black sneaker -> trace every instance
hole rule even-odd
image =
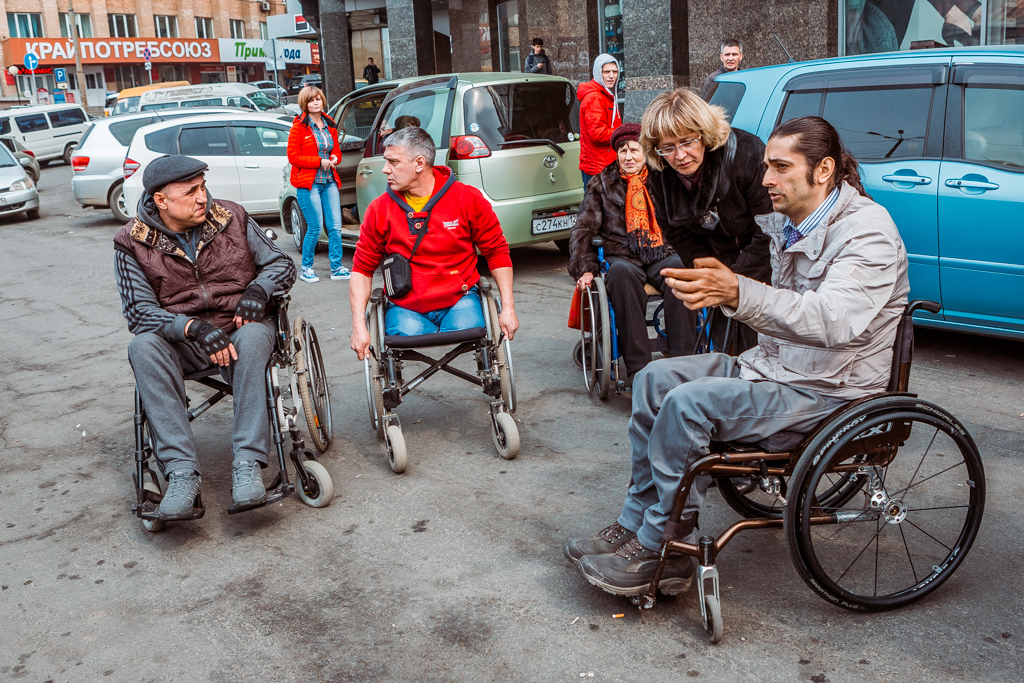
[[[169,474],[168,486],[159,505],[158,513],[163,520],[191,519],[196,499],[200,489],[201,479],[197,473],[191,470],[179,470]]]
[[[600,555],[614,552],[636,535],[616,522],[602,530],[595,538],[572,538],[566,541],[563,546],[563,555],[572,562],[579,562],[584,555]]]
[[[635,536],[613,553],[583,556],[578,565],[589,582],[612,594],[631,597],[641,595],[648,590],[653,579],[659,556],[658,552],[646,549]],[[669,596],[689,590],[693,580],[694,568],[690,557],[685,555],[672,555],[667,559],[658,587],[659,591]]]

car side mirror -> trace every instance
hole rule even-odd
[[[31,165],[31,159],[26,157],[20,157],[19,161],[21,165],[27,167]]]

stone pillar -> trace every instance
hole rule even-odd
[[[449,0],[449,23],[451,32],[452,60],[451,68],[453,72],[470,72],[491,71],[490,39],[488,15],[489,7],[487,0]]]
[[[662,92],[676,87],[690,86],[688,0],[622,0],[624,57],[626,67],[625,120],[639,122],[643,112],[652,99]]]
[[[320,0],[319,6],[320,52],[320,70],[328,108],[342,97],[354,89],[353,71],[351,47],[351,34],[346,13],[344,0]]]
[[[390,42],[391,62],[391,77],[394,79],[435,74],[435,66],[432,7],[430,0],[387,0],[386,4]]]

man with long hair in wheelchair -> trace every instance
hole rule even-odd
[[[678,524],[668,524],[674,499],[687,469],[707,452],[712,441],[758,444],[772,451],[793,447],[834,410],[849,401],[887,390],[895,336],[909,293],[908,257],[898,230],[886,210],[866,196],[859,178],[857,162],[842,146],[837,130],[820,117],[803,117],[783,123],[772,132],[764,152],[764,180],[775,211],[756,220],[770,240],[772,280],[769,285],[733,272],[716,258],[698,258],[691,269],[666,269],[663,273],[673,292],[690,310],[716,305],[728,316],[757,330],[760,342],[737,358],[718,353],[658,360],[648,365],[635,379],[630,430],[632,482],[619,518],[595,537],[568,539],[562,550],[592,584],[617,595],[640,596],[652,585],[662,542],[690,538],[711,477],[701,472],[693,482]],[[660,578],[659,590],[670,595],[689,589],[695,571],[688,555],[669,555]]]
[[[456,181],[450,168],[434,166],[435,146],[431,136],[420,127],[412,126],[395,131],[388,139],[383,170],[388,182],[387,193],[374,200],[367,208],[353,260],[353,270],[349,289],[353,328],[350,345],[361,361],[367,356],[371,342],[365,316],[375,269],[382,267],[389,304],[385,313],[385,335],[416,336],[485,326],[478,287],[477,250],[484,256],[501,295],[502,308],[498,318],[501,333],[511,341],[519,325],[514,307],[512,287],[512,266],[508,245],[492,207],[477,189]]]
[[[134,336],[127,349],[159,466],[169,483],[157,510],[161,520],[192,519],[202,479],[187,410],[184,376],[217,366],[232,389],[234,411],[232,496],[236,509],[258,505],[267,496],[260,469],[266,466],[271,443],[264,374],[274,346],[275,324],[263,318],[272,294],[290,289],[296,278],[295,266],[238,204],[209,197],[205,182],[206,163],[186,156],[168,155],[154,160],[143,172],[144,191],[135,217],[115,235],[115,275],[124,315]]]

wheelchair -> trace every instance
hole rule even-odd
[[[299,316],[290,328],[287,314],[290,295],[278,291],[271,298],[270,308],[277,324],[274,347],[266,371],[267,406],[272,432],[272,441],[277,450],[279,471],[267,489],[268,493],[264,501],[253,505],[229,507],[228,514],[234,514],[277,502],[297,490],[302,501],[312,507],[326,507],[333,497],[334,489],[331,477],[312,451],[306,448],[297,426],[298,406],[300,402],[312,444],[321,452],[326,451],[332,436],[332,419],[329,390],[320,348],[314,327]],[[158,475],[151,464],[154,453],[145,410],[136,386],[134,423],[136,468],[133,477],[136,490],[136,500],[131,509],[148,532],[160,532],[168,521],[159,516],[158,509],[163,493]],[[196,373],[187,374],[184,379],[202,384],[215,392],[200,404],[188,409],[188,420],[193,421],[232,392],[232,387],[220,377],[219,369],[215,366]],[[295,470],[296,483],[289,480],[284,447],[286,434],[291,440],[289,458]],[[279,375],[285,370],[290,373],[288,388],[291,405],[286,405]],[[206,512],[199,493],[191,519],[201,519]]]
[[[598,250],[598,259],[601,272],[592,282],[581,298],[580,315],[581,340],[573,347],[573,359],[577,366],[583,370],[586,389],[602,400],[606,400],[612,387],[619,395],[625,391],[626,369],[619,350],[615,321],[615,312],[609,301],[604,279],[610,267],[604,257],[603,238],[595,237],[590,241]],[[655,336],[649,338],[651,352],[667,353],[668,347],[665,329],[663,297],[660,291],[647,282],[644,289],[648,297],[648,308],[655,306],[652,316],[646,320],[647,326],[654,328]]]
[[[719,575],[714,559],[738,533],[750,529],[783,528],[795,567],[806,584],[828,602],[850,610],[883,611],[909,605],[937,589],[962,563],[978,534],[985,503],[985,474],[978,448],[963,424],[947,411],[907,391],[913,352],[913,313],[920,308],[936,314],[941,307],[932,301],[912,301],[905,309],[898,327],[887,391],[850,402],[836,410],[790,452],[773,452],[751,444],[716,443],[684,473],[669,517],[654,579],[646,593],[631,599],[641,609],[653,609],[662,572],[669,553],[687,554],[698,559],[696,578],[703,625],[712,644],[723,638]],[[688,493],[697,474],[710,474],[726,502],[744,518],[728,527],[718,538],[703,534],[695,544],[674,540]]]
[[[481,297],[485,327],[413,336],[382,335],[387,299],[383,289],[377,288],[372,292],[366,316],[370,339],[370,353],[364,360],[365,382],[371,425],[383,441],[391,469],[396,473],[405,472],[408,456],[399,418],[394,411],[401,403],[404,396],[440,370],[480,386],[489,398],[490,420],[493,441],[499,455],[506,460],[515,459],[520,449],[519,433],[513,415],[516,409],[515,377],[509,341],[500,330],[498,319],[500,301],[495,299],[490,281],[482,277],[478,284]],[[476,376],[449,365],[456,357],[473,352],[477,363]],[[410,361],[423,362],[429,366],[413,379],[405,382],[402,375],[404,363]],[[420,349],[452,345],[456,347],[437,359],[421,353]]]

